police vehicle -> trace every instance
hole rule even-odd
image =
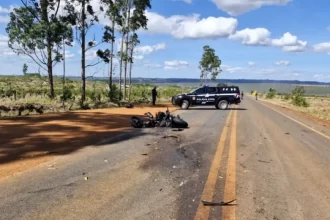
[[[203,105],[214,106],[218,109],[222,109],[223,110],[227,109],[229,105],[234,104],[239,104],[241,101],[240,96],[240,92],[239,87],[235,86],[217,87],[211,87],[205,86],[196,89],[186,94],[182,94],[172,97],[172,104],[177,105],[181,107],[181,109],[187,109],[191,106],[199,106]]]

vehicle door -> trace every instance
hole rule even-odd
[[[207,87],[205,92],[206,94],[205,93],[206,103],[208,105],[215,105],[216,100],[216,96],[218,92],[217,89],[217,87]]]
[[[200,105],[204,102],[206,101],[204,99],[203,101],[205,94],[205,89],[204,87],[196,89],[193,93],[192,91],[191,98],[192,105]]]

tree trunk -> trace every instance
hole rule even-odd
[[[113,92],[112,83],[113,79],[112,81],[113,75],[113,60],[114,52],[113,54],[114,46],[114,39],[112,39],[111,42],[111,50],[110,63],[109,80],[109,86],[110,95],[109,97],[111,102],[113,98],[114,93],[113,95]],[[111,32],[112,38],[114,38],[115,30],[114,32],[115,24],[115,17],[113,17],[112,22],[112,27]]]
[[[127,0],[126,4],[127,8],[126,15],[126,40],[125,45],[126,43],[125,54],[125,59],[124,82],[124,90],[123,94],[125,100],[126,97],[126,85],[127,73],[128,55],[128,46],[130,27],[129,29],[130,21],[130,17],[131,1],[129,0]]]
[[[53,75],[52,70],[53,72],[52,59],[52,49],[50,43],[49,44],[48,42],[47,49],[47,54],[48,58],[47,63],[47,67],[49,80],[50,92],[50,96],[51,98],[55,98],[55,95],[53,81]],[[49,40],[47,41],[49,42]]]
[[[54,98],[55,96],[53,81],[53,75],[52,70],[53,72],[52,59],[52,54],[51,35],[50,31],[47,31],[47,68],[49,80],[50,94],[49,94],[51,98]],[[47,0],[42,0],[40,1],[41,11],[41,20],[49,24],[49,23],[48,14],[48,6],[49,4]],[[49,25],[48,24],[48,29],[49,27]]]
[[[133,49],[134,51],[133,44],[131,49],[130,53],[131,51],[130,55],[131,61],[129,64],[129,89],[128,98],[130,102],[131,94],[131,77],[133,62]]]
[[[123,56],[123,49],[124,41],[125,33],[123,30],[121,41],[120,57],[120,68],[119,83],[119,100],[122,100],[121,83],[122,79],[122,72]]]
[[[82,105],[85,101],[86,97],[86,85],[85,68],[85,39],[86,35],[85,30],[85,24],[86,20],[85,19],[86,15],[85,10],[85,0],[83,0],[82,3],[82,22],[81,39],[81,55],[82,53],[81,62],[81,68],[82,86],[81,103]]]

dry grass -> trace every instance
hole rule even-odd
[[[279,96],[275,97],[277,98],[271,99],[260,98],[261,100],[265,100],[274,104],[280,105],[295,110],[306,113],[313,116],[321,119],[330,121],[330,97],[306,97],[307,102],[311,105],[308,107],[300,107],[293,105],[291,100],[285,100],[283,99]]]

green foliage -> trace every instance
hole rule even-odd
[[[111,89],[108,93],[108,96],[111,101],[116,103],[119,102],[119,98],[120,96],[118,87],[114,84],[112,84],[112,88]]]
[[[292,91],[292,95],[304,95],[306,92],[305,88],[302,86],[298,86],[293,90]]]
[[[266,93],[266,98],[269,99],[273,99],[276,95],[276,90],[274,88],[270,88],[267,94]]]
[[[44,50],[50,49],[55,56],[55,58],[50,60],[52,65],[61,60],[62,56],[59,51],[61,47],[64,38],[67,42],[72,42],[72,27],[66,23],[61,22],[58,18],[57,13],[60,2],[42,0],[40,5],[36,0],[32,0],[32,6],[27,5],[19,8],[15,8],[10,14],[10,20],[5,31],[8,33],[9,39],[8,45],[16,54],[24,54],[30,56],[39,66],[45,70],[47,70],[48,60],[48,53]],[[41,56],[37,54],[41,52]]]
[[[284,100],[290,100],[292,98],[291,94],[284,94]]]
[[[292,103],[297,106],[305,107],[309,107],[309,104],[304,96],[298,95],[296,95],[292,97]]]
[[[24,63],[23,68],[23,75],[26,75],[28,70],[28,67],[26,63]]]
[[[203,47],[203,53],[202,58],[199,64],[200,64],[199,69],[200,67],[201,73],[200,77],[202,81],[207,79],[209,74],[211,74],[211,79],[214,80],[215,80],[218,75],[221,71],[220,67],[221,63],[221,61],[217,55],[215,54],[215,50],[210,47],[207,45]]]
[[[304,87],[302,86],[297,86],[293,91],[292,89],[292,94],[291,99],[292,97],[292,103],[297,106],[305,107],[309,107],[309,104],[304,96],[304,95],[306,91]]]
[[[65,85],[63,89],[63,93],[60,97],[60,99],[63,103],[64,102],[70,101],[75,99],[75,97],[73,93],[74,87],[73,85],[66,85],[66,87]]]

